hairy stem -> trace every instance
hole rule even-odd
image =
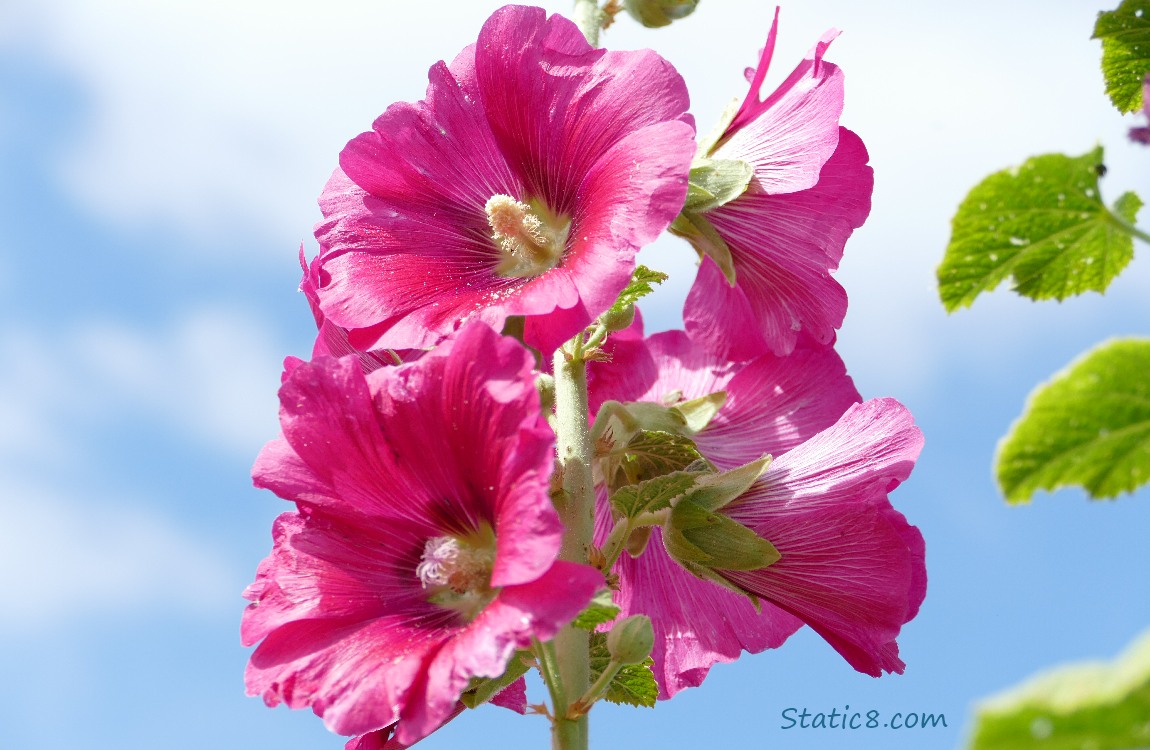
[[[591,46],[599,47],[599,35],[603,22],[603,15],[599,8],[596,0],[575,0],[575,4],[573,16],[576,24],[582,32]]]
[[[556,352],[554,360],[556,430],[558,458],[566,501],[560,511],[565,530],[559,558],[570,562],[587,563],[594,530],[594,495],[591,463],[593,455],[590,435],[588,397],[583,341],[581,334]],[[562,694],[570,698],[584,695],[590,684],[589,633],[569,625],[559,632],[554,642]],[[588,746],[588,724],[586,715],[568,719],[569,705],[556,705],[552,734],[554,750],[585,750]]]

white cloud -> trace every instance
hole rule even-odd
[[[220,556],[154,512],[117,505],[93,492],[82,498],[63,499],[36,483],[22,484],[11,479],[16,467],[4,466],[5,481],[0,486],[0,506],[5,520],[0,526],[0,565],[6,573],[0,579],[0,631],[30,632],[72,625],[77,617],[122,616],[142,612],[174,611],[188,615],[210,617],[234,608],[237,592],[235,575],[222,563]]]
[[[90,441],[128,429],[148,429],[148,422],[169,427],[174,435],[198,437],[202,450],[221,451],[244,463],[250,460],[264,441],[276,433],[275,390],[278,383],[278,360],[265,328],[249,316],[234,310],[203,309],[151,330],[114,322],[85,322],[62,334],[12,326],[0,332],[0,450],[0,567],[8,573],[0,579],[0,631],[30,632],[55,625],[70,627],[78,617],[124,617],[136,613],[174,612],[206,618],[234,610],[241,583],[219,550],[202,542],[202,533],[178,528],[161,508],[164,499],[129,479],[110,477]]]
[[[19,0],[0,8],[0,43],[74,76],[84,89],[91,115],[84,135],[56,156],[61,178],[83,205],[113,223],[143,231],[169,221],[197,239],[228,233],[274,240],[277,253],[307,236],[319,213],[314,203],[345,142],[370,124],[391,100],[419,98],[427,82],[423,72],[439,57],[451,57],[473,38],[488,9],[483,3],[448,3],[434,15],[435,52],[429,52],[431,31],[423,3],[283,2],[268,0],[110,0],[96,4],[82,0]],[[397,29],[426,29],[426,33],[397,33]]]
[[[179,431],[188,431],[208,444],[245,456],[254,456],[261,445],[278,432],[276,390],[279,384],[279,355],[265,328],[245,313],[232,310],[205,309],[188,314],[165,329],[145,331],[110,321],[84,324],[74,338],[76,359],[89,366],[92,378],[118,413],[158,416]]]

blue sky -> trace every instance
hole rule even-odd
[[[287,504],[250,487],[248,471],[259,446],[277,433],[275,393],[282,356],[309,352],[313,328],[298,284],[297,247],[314,248],[315,200],[342,146],[393,101],[421,98],[429,65],[469,44],[496,3],[454,0],[432,3],[133,0],[16,0],[0,6],[0,490],[0,748],[7,750],[242,747],[316,750],[343,746],[311,713],[269,709],[243,694],[239,594],[270,547],[270,521]],[[1097,43],[1088,39],[1098,4],[1065,0],[916,4],[811,0],[783,5],[772,86],[831,25],[844,30],[827,55],[848,77],[844,124],[863,135],[877,176],[873,213],[848,245],[839,276],[852,300],[839,348],[864,397],[895,395],[912,409],[928,440],[919,466],[892,500],[927,537],[930,585],[925,606],[900,639],[907,674],[874,679],[854,673],[822,640],[804,630],[779,650],[716,667],[704,685],[650,711],[597,708],[592,723],[597,748],[636,742],[672,750],[731,743],[750,748],[955,748],[974,702],[1062,660],[1112,657],[1150,624],[1148,493],[1092,505],[1076,490],[1040,497],[1028,507],[1005,507],[990,478],[992,452],[1033,386],[1109,335],[1145,335],[1150,303],[1145,246],[1108,295],[1037,305],[1001,291],[948,318],[938,302],[933,282],[957,201],[984,175],[1045,151],[1083,153],[1100,141],[1107,149],[1106,200],[1131,188],[1150,198],[1149,151],[1124,141],[1136,117],[1119,117],[1102,94]],[[774,8],[762,2],[706,2],[694,17],[670,29],[649,31],[623,21],[604,36],[607,46],[658,48],[686,77],[701,130],[707,130],[728,99],[744,94],[743,68],[756,62]],[[454,722],[421,747],[546,747],[546,723],[487,707]],[[829,710],[945,713],[948,727],[913,731],[784,731],[783,709]],[[674,327],[692,275],[692,251],[669,236],[643,252],[644,261],[673,275],[645,309],[650,329]]]

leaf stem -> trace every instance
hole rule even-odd
[[[605,694],[611,682],[621,669],[624,664],[612,659],[596,680],[580,698],[571,704],[569,711],[569,716],[580,716],[585,715],[600,697]]]
[[[1145,243],[1150,244],[1150,234],[1125,221],[1112,210],[1107,207],[1106,212],[1111,222],[1127,233]]]

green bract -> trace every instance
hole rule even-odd
[[[996,465],[998,481],[1008,501],[1027,502],[1036,490],[1051,490],[1072,485],[1084,487],[1092,498],[1109,498],[1135,489],[1150,480],[1150,349],[1150,339],[1121,339],[1103,343],[1033,392],[1023,414],[1000,445]]]
[[[1150,747],[1150,634],[1146,634],[1113,664],[1093,663],[1070,665],[1037,677],[1009,692],[986,702],[978,710],[970,750],[1125,750]]]
[[[1099,12],[1092,38],[1101,39],[1103,48],[1102,69],[1106,83],[1106,92],[1115,106],[1123,113],[1139,110],[1143,104],[1143,79],[1150,70],[1150,0],[1124,0],[1115,11]]]
[[[1004,170],[988,177],[968,194],[952,221],[952,236],[938,273],[940,297],[948,311],[970,305],[980,292],[991,290],[1012,276],[1016,292],[1032,299],[1061,299],[1088,291],[1103,291],[1133,257],[1132,224],[1143,202],[1133,193],[1124,193],[1110,212],[1101,201],[1097,183],[1104,153],[1101,146],[1078,158],[1055,153],[1030,158],[1020,168]]]

